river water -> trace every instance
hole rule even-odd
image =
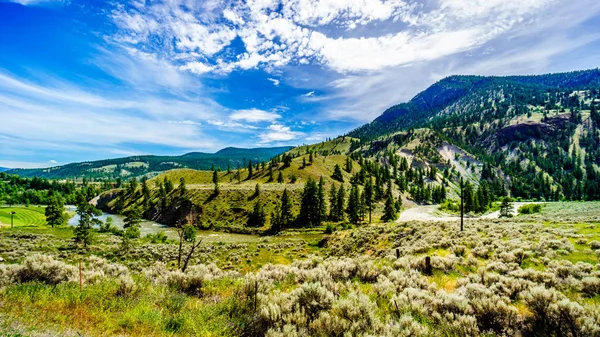
[[[261,242],[269,239],[255,235],[228,233],[206,230],[198,230],[197,235],[205,242],[222,242],[226,243],[243,242]],[[178,238],[176,230],[172,227],[152,221],[146,220],[142,220],[140,226],[141,238],[149,234],[155,234],[159,232],[163,232],[171,239],[176,239]],[[105,223],[108,217],[113,218],[113,224],[118,228],[123,230],[124,221],[125,217],[121,215],[115,215],[107,213],[104,213],[96,218]],[[80,217],[76,215],[69,219],[68,224],[70,226],[77,226]],[[75,212],[76,206],[69,205],[65,208],[70,212]]]

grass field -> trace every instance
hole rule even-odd
[[[13,219],[15,227],[32,226],[39,226],[46,225],[45,208],[40,206],[31,206],[27,207],[0,207],[0,227],[5,228],[10,227],[11,223],[11,218],[10,213],[15,212]]]

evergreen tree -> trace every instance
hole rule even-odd
[[[335,221],[344,221],[345,217],[344,213],[345,207],[345,195],[344,184],[341,184],[339,189],[338,190],[336,205],[336,212]]]
[[[369,177],[366,181],[365,187],[363,192],[365,208],[369,215],[369,223],[373,222],[372,221],[372,212],[374,208],[375,202],[374,188],[372,183],[372,179]]]
[[[358,224],[360,220],[360,193],[358,189],[357,185],[353,185],[351,189],[346,210],[348,217],[349,221],[354,224]]]
[[[346,158],[345,168],[346,172],[351,173],[353,168],[352,161],[348,155]]]
[[[272,182],[274,180],[273,171],[273,165],[271,164],[269,164],[269,177],[268,182]]]
[[[318,198],[320,214],[321,221],[326,219],[327,215],[327,207],[325,197],[324,184],[324,180],[322,176],[321,176],[319,180],[318,189]]]
[[[164,182],[163,184],[165,189],[165,193],[168,194],[169,194],[174,190],[174,186],[172,182],[165,176],[164,178]]]
[[[247,180],[250,180],[252,178],[253,174],[253,168],[252,161],[249,161],[248,166],[248,175]]]
[[[500,207],[500,217],[512,217],[512,210],[513,206],[512,203],[512,199],[509,197],[504,197],[502,200]]]
[[[309,178],[305,185],[302,197],[301,206],[299,217],[300,222],[307,225],[312,227],[321,225],[321,212],[319,203],[319,199],[318,186],[314,179]]]
[[[265,225],[266,221],[266,214],[260,201],[258,199],[254,206],[252,213],[249,215],[248,219],[247,226],[252,227],[261,227]]]
[[[68,215],[66,214],[63,200],[57,195],[52,195],[49,200],[48,205],[45,210],[45,214],[47,223],[52,227],[59,226],[66,224]]]
[[[102,212],[94,207],[94,206],[88,203],[82,195],[78,196],[77,214],[79,217],[78,225],[74,230],[74,241],[77,243],[82,243],[85,249],[93,240],[93,225],[100,225],[102,222],[95,217],[102,214]]]
[[[259,197],[260,195],[260,185],[258,182],[255,186],[254,197]]]
[[[179,194],[180,196],[184,196],[187,192],[186,184],[185,179],[184,177],[181,177],[179,182],[178,191],[179,189]]]
[[[141,220],[141,211],[138,207],[134,207],[125,213],[126,217],[124,220],[124,231],[122,237],[122,244],[125,249],[128,249],[130,245],[130,240],[134,239],[139,238],[141,234],[139,229]]]
[[[337,190],[334,184],[332,184],[329,194],[329,203],[330,207],[329,212],[329,218],[333,221],[337,221],[337,213],[338,215],[337,206]]]
[[[343,183],[344,181],[343,175],[340,167],[337,163],[334,168],[334,171],[332,177],[333,179]]]
[[[212,179],[214,186],[214,194],[217,195],[220,193],[219,180],[218,172],[216,170],[212,172],[214,173],[213,174]]]
[[[278,233],[280,231],[284,228],[290,227],[293,221],[292,206],[291,202],[288,195],[287,189],[284,189],[281,199],[281,204],[277,206],[276,210],[272,216],[271,229],[274,233]]]
[[[279,171],[278,178],[277,177],[277,182],[280,184],[284,183],[284,179],[282,171]]]
[[[381,219],[386,222],[394,221],[398,219],[398,215],[396,207],[396,201],[393,196],[392,192],[390,187],[388,190],[384,208],[384,214]]]

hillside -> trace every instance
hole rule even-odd
[[[290,149],[290,147],[280,147],[247,149],[228,147],[214,153],[191,152],[180,156],[163,156],[145,155],[78,163],[73,163],[49,168],[35,169],[12,169],[7,172],[24,177],[35,177],[59,179],[81,177],[100,179],[109,179],[138,177],[144,175],[154,175],[160,172],[178,168],[189,168],[201,170],[207,170],[217,167],[224,169],[228,167],[235,168],[239,166],[245,166],[246,161],[265,161]]]
[[[200,212],[199,227],[240,232],[258,232],[259,228],[247,228],[246,223],[256,203],[260,202],[268,217],[274,212],[284,190],[288,191],[292,204],[292,212],[298,215],[302,192],[307,181],[311,178],[318,180],[323,177],[325,191],[329,192],[332,185],[339,186],[340,182],[332,178],[335,166],[344,167],[348,159],[346,153],[350,146],[352,139],[338,139],[292,150],[267,162],[253,164],[252,177],[247,168],[218,171],[219,193],[214,193],[213,172],[189,169],[178,169],[167,171],[147,181],[151,193],[146,204],[140,190],[134,193],[129,193],[127,188],[108,192],[101,199],[99,206],[114,213],[125,213],[131,208],[142,207],[146,218],[170,225],[175,224],[188,214],[189,209],[181,210],[181,200],[189,200]],[[350,158],[353,167],[350,171],[342,170],[342,176],[347,188],[352,175],[358,173],[360,165]],[[160,194],[167,181],[173,184],[174,190]],[[179,181],[185,180],[186,191],[183,196],[179,191]],[[290,160],[288,166],[281,157],[289,156]],[[257,196],[255,189],[258,183],[260,191]],[[340,151],[331,151],[334,147]]]
[[[433,159],[448,153],[446,149],[457,148],[469,153],[478,163],[480,171],[485,166],[503,173],[505,188],[514,197],[554,200],[600,200],[600,115],[598,107],[600,100],[600,70],[595,70],[535,76],[488,77],[474,76],[454,76],[441,80],[409,101],[390,108],[372,122],[350,132],[348,136],[361,139],[361,149],[374,153],[391,144],[404,145],[398,134],[420,128],[429,130],[446,144],[426,142],[424,146],[430,148]]]

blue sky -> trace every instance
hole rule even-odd
[[[600,3],[595,0],[566,1],[562,0],[292,0],[200,1],[190,0],[144,1],[22,0],[11,2],[0,0],[0,167],[38,167],[139,154],[181,154],[193,151],[215,151],[226,146],[249,147],[310,144],[340,135],[377,117],[385,108],[407,100],[436,81],[453,74],[507,75],[512,74],[533,74],[594,68],[600,64]]]

